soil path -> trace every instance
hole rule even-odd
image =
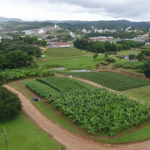
[[[48,133],[52,135],[55,140],[56,140],[65,146],[67,150],[118,150],[139,150],[143,149],[144,150],[149,150],[150,142],[150,140],[137,144],[119,145],[114,145],[98,143],[93,141],[87,140],[79,136],[75,135],[68,131],[62,128],[58,125],[54,123],[48,119],[43,115],[39,112],[39,110],[35,108],[31,102],[20,92],[13,88],[7,85],[4,85],[7,89],[19,95],[17,96],[21,99],[23,107],[23,111],[29,116],[44,130]]]
[[[42,52],[46,51],[48,49],[45,47],[40,47],[41,50],[42,48]]]

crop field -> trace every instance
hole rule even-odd
[[[49,86],[53,88],[59,92],[67,92],[74,91],[80,89],[86,89],[86,87],[80,84],[74,80],[69,78],[63,77],[49,77],[47,78],[37,78],[36,80]]]
[[[96,68],[96,65],[99,63],[105,63],[105,60],[104,55],[99,55],[97,59],[95,60],[94,61],[93,56],[84,56],[80,57],[68,58],[53,60],[49,60],[37,61],[37,63],[40,67],[41,68],[53,68],[55,66],[60,67],[64,67],[69,70],[72,69],[87,69]]]
[[[49,48],[44,52],[47,54],[50,56],[52,57],[50,58],[57,58],[66,57],[77,56],[86,55],[86,54],[79,50],[72,47],[68,48]]]
[[[40,82],[34,80],[30,81],[27,81],[23,83],[31,90],[40,96],[40,97],[45,98],[46,95],[50,95],[57,94],[57,91],[52,88],[49,86],[45,84],[43,84]]]
[[[125,90],[139,87],[147,85],[150,85],[150,81],[149,81],[142,79],[131,77],[127,76],[114,73],[106,72],[90,72],[80,73],[72,72],[74,73],[70,72],[64,72],[65,74],[69,74],[77,77],[89,80],[97,83],[104,86],[118,91],[122,91]]]
[[[87,133],[91,134],[95,134],[102,131],[107,131],[110,136],[114,136],[119,133],[123,130],[128,129],[131,125],[131,120],[133,125],[138,125],[150,119],[150,106],[146,104],[142,104],[140,101],[138,102],[133,101],[132,99],[128,98],[123,95],[119,95],[119,96],[115,93],[102,89],[96,89],[96,88],[92,90],[79,90],[75,92],[69,93],[60,93],[52,97],[48,96],[46,98],[47,101],[53,104],[55,108],[60,110],[64,114],[73,119],[73,122],[80,125]]]

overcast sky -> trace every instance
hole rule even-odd
[[[39,21],[46,20],[110,20],[127,19],[133,21],[150,21],[150,0],[0,0],[0,17],[17,18],[19,18],[25,20],[41,20]]]

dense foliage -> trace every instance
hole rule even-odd
[[[138,125],[145,121],[150,119],[150,106],[145,105],[140,102],[136,102],[122,95],[119,96],[115,93],[110,92],[106,90],[100,89],[96,89],[92,90],[81,90],[71,93],[61,93],[52,97],[47,95],[46,100],[49,102],[53,104],[55,108],[59,109],[62,113],[68,116],[74,120],[72,121],[78,124],[90,134],[94,134],[98,132],[104,131],[108,132],[110,136],[114,136],[118,133],[125,129],[128,129],[131,125],[131,121],[133,118],[133,125]]]
[[[117,42],[117,44],[108,42],[92,41],[89,42],[88,40],[84,39],[78,39],[74,41],[74,47],[79,48],[77,49],[82,49],[87,51],[94,52],[102,53],[107,52],[112,52],[124,50],[129,50],[127,49],[139,47],[144,45],[144,42],[138,42],[132,41],[128,40],[130,41],[125,41],[125,40]]]
[[[21,109],[22,111],[22,106],[21,102],[16,94],[15,94],[11,92],[5,88],[0,86],[0,121],[6,121],[11,119],[15,117],[19,114],[20,114]]]
[[[43,83],[48,85],[56,90],[60,92],[72,92],[78,89],[87,89],[85,88],[87,87],[83,86],[77,82],[72,79],[64,77],[50,77],[46,78],[37,78],[36,80]]]
[[[143,73],[144,73],[147,78],[150,78],[150,61],[146,61],[142,66]]]
[[[141,51],[141,53],[147,56],[150,56],[150,49],[145,49]]]
[[[128,38],[126,39],[131,39],[137,36],[138,34],[134,32],[128,33],[124,31],[119,31],[121,32],[116,32],[112,33],[110,32],[100,33],[96,32],[98,33],[93,32],[86,35],[85,36],[85,37],[89,37],[104,36],[111,36],[115,38],[119,38],[123,39]]]
[[[68,74],[81,78],[86,79],[92,81],[109,88],[119,91],[121,91],[129,89],[138,87],[148,85],[150,85],[150,81],[149,81],[142,79],[131,77],[127,76],[114,73],[106,72],[89,72],[81,73],[71,72],[73,73],[69,72],[70,73],[65,72],[63,73]]]
[[[7,39],[3,39],[1,43],[0,44],[0,69],[6,69],[6,68],[10,69],[24,67],[30,66],[33,62],[33,55],[38,58],[41,57],[41,49],[39,47],[35,47],[30,45],[23,41],[18,39],[13,41]],[[26,40],[26,38],[23,39]]]
[[[54,73],[51,71],[46,69],[30,68],[25,68],[21,69],[6,69],[5,71],[1,71],[0,74],[4,78],[5,82],[8,82],[14,80],[23,79],[33,77],[31,78],[36,77],[43,77],[50,76],[54,76]]]
[[[34,92],[40,96],[40,97],[44,98],[47,96],[45,95],[50,95],[51,96],[58,93],[57,92],[57,91],[52,88],[49,86],[45,84],[43,84],[40,82],[33,80],[31,81],[26,81],[24,82],[27,87]]]

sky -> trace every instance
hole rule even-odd
[[[19,18],[26,21],[32,21],[36,20],[40,21],[49,20],[84,20],[88,21],[95,20],[93,21],[100,20],[115,20],[126,19],[132,21],[150,21],[150,0],[0,0],[0,17],[15,18]]]

